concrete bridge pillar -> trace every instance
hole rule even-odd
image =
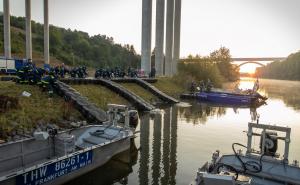
[[[44,0],[44,62],[45,64],[49,64],[49,58],[50,60],[49,51],[49,8],[48,4],[49,6],[48,0]]]
[[[141,69],[143,69],[144,70],[146,75],[147,75],[150,73],[151,69],[151,42],[152,22],[152,0],[143,0],[142,3],[142,35],[141,58]]]
[[[6,58],[11,58],[11,41],[10,24],[10,9],[9,0],[3,0],[3,14],[4,32],[4,53]]]
[[[167,76],[171,76],[172,74],[172,66],[173,52],[173,48],[174,30],[174,0],[167,0],[167,8],[166,27],[166,37],[165,60],[165,75]]]
[[[181,0],[175,0],[175,4],[174,19],[174,45],[173,58],[172,69],[172,73],[173,75],[177,73],[177,65],[180,58],[180,41],[181,23]]]
[[[26,58],[28,59],[32,59],[32,41],[31,24],[31,0],[25,0],[25,4],[26,20]]]
[[[156,30],[155,49],[155,67],[157,75],[161,75],[160,76],[164,74],[164,20],[165,14],[164,16],[165,10],[164,12],[165,6],[165,0],[157,0],[156,3]]]

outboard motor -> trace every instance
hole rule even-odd
[[[265,134],[264,152],[264,155],[275,157],[278,146],[277,134],[276,132],[266,131]],[[262,133],[260,141],[260,148],[262,151],[263,134],[264,133]]]
[[[129,123],[130,127],[136,128],[138,124],[139,118],[138,111],[136,110],[129,110]]]
[[[139,120],[139,115],[137,110],[131,109],[133,110],[128,110],[129,118],[129,126],[132,128],[136,128],[138,124]],[[125,115],[123,114],[117,114],[121,117],[118,118],[118,122],[121,123],[123,123],[124,125],[125,121]]]

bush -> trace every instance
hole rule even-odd
[[[199,60],[192,62],[180,62],[178,65],[178,74],[174,77],[178,82],[182,84],[187,88],[192,81],[198,82],[202,80],[207,81],[208,79],[213,82],[214,86],[220,87],[222,83],[224,80],[222,76],[221,77],[220,72],[217,66],[209,61],[210,60],[203,59],[199,59]]]

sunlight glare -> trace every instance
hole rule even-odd
[[[254,64],[244,64],[246,65],[242,65],[240,68],[240,72],[239,70],[240,73],[245,73],[254,74],[257,67],[260,67],[260,65]]]

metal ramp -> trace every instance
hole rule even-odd
[[[135,79],[138,79],[136,78],[113,78],[109,80],[119,83],[135,83]],[[141,79],[149,83],[154,83],[158,81],[158,79],[154,78],[138,78]]]
[[[119,84],[114,82],[113,81],[99,78],[100,79],[78,79],[74,78],[76,79],[64,79],[60,81],[62,81],[69,84],[91,84],[100,85],[104,86],[120,95],[134,105],[137,109],[145,111],[149,111],[155,109],[155,107],[143,99],[139,96],[132,92],[128,90]]]
[[[154,86],[142,79],[136,78],[135,77],[134,82],[139,85],[145,89],[149,91],[159,98],[163,101],[169,103],[179,103],[179,100],[176,99],[166,94],[158,89]]]
[[[65,96],[67,100],[73,101],[74,102],[77,109],[85,116],[90,120],[97,121],[102,123],[106,121],[107,121],[107,116],[105,111],[99,108],[94,104],[88,101],[89,100],[85,97],[81,96],[81,94],[74,89],[68,85],[60,81],[57,81],[58,89],[61,95]]]
[[[110,80],[115,82],[122,83],[135,83],[140,86],[149,91],[163,101],[167,103],[179,103],[179,100],[176,99],[166,94],[158,89],[154,86],[149,83],[153,83],[157,82],[157,79],[153,78],[116,78]]]

